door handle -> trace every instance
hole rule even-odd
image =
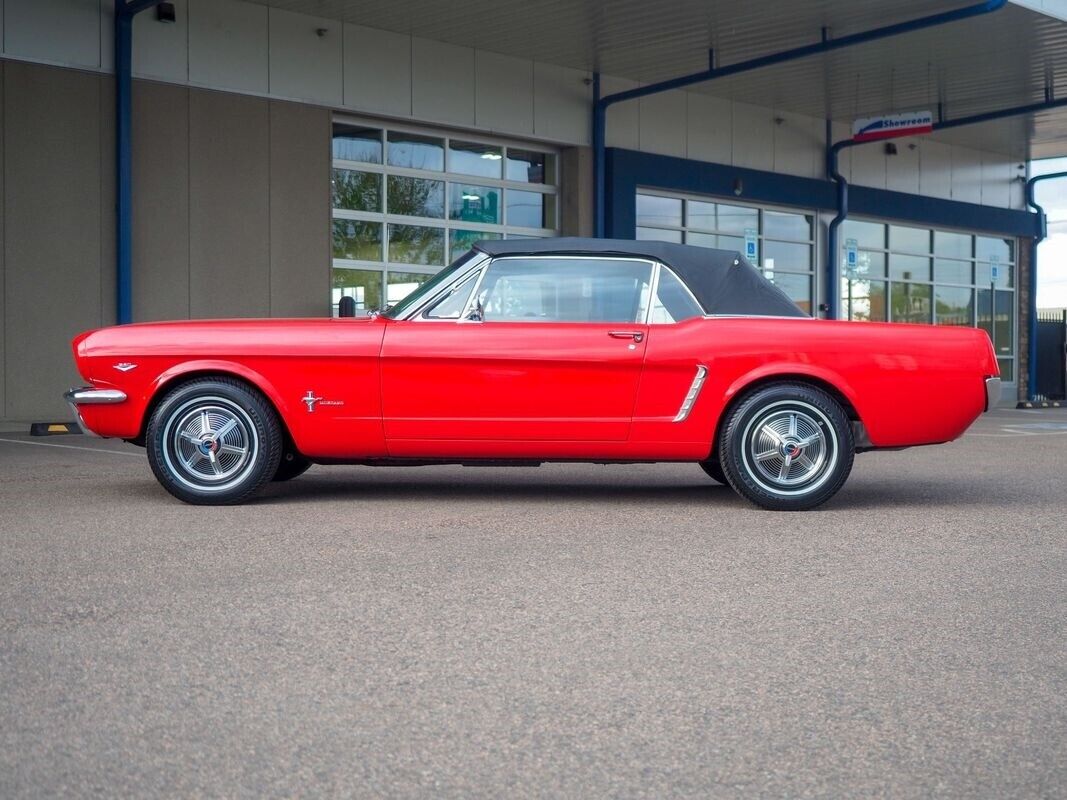
[[[644,337],[644,332],[640,331],[610,331],[608,335],[613,338],[622,339],[631,339],[635,342],[641,342]]]

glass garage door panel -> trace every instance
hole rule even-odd
[[[667,194],[650,190],[640,190],[635,197],[636,223],[635,235],[638,240],[655,240],[746,253],[748,242],[755,241],[756,255],[753,265],[781,288],[809,315],[814,311],[815,283],[815,213],[764,208],[732,202],[721,202],[710,198]]]
[[[976,326],[986,331],[992,339],[1005,382],[1015,380],[1017,340],[1016,247],[1014,239],[977,235],[963,231],[945,231],[851,219],[842,226],[842,307],[847,318],[858,321],[876,320],[957,326]],[[846,257],[848,246],[856,246],[856,267],[849,270]],[[875,276],[889,281],[872,281]],[[878,301],[888,297],[888,305]]]
[[[333,282],[331,299],[335,314],[340,297],[353,297],[359,309],[368,311],[398,302],[402,296],[482,239],[534,238],[558,235],[558,154],[541,146],[478,140],[477,136],[454,136],[446,132],[369,124],[340,119],[334,121],[333,166],[331,175]]]

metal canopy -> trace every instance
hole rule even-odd
[[[825,26],[834,37],[961,7],[968,0],[765,0],[743,3],[732,0],[675,0],[669,4],[639,0],[453,0],[447,3],[431,0],[253,0],[263,5],[521,57],[648,83],[706,69],[711,48],[720,66],[818,41]],[[992,15],[863,45],[693,87],[695,91],[836,121],[900,110],[943,108],[946,119],[1043,100],[1047,84],[1059,95],[1067,96],[1067,21],[1011,3]],[[1019,159],[1067,155],[1067,112],[1059,111],[939,133],[934,138],[1008,154]]]

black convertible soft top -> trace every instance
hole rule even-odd
[[[768,280],[738,252],[662,242],[584,238],[567,238],[480,240],[474,248],[491,256],[518,255],[584,255],[588,254],[642,257],[658,261],[669,267],[684,281],[707,314],[807,317],[783,291]]]

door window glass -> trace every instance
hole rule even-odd
[[[481,305],[484,321],[541,322],[578,322],[631,323],[644,321],[652,268],[648,262],[625,259],[586,259],[561,257],[557,258],[499,258],[489,265],[476,299]]]

